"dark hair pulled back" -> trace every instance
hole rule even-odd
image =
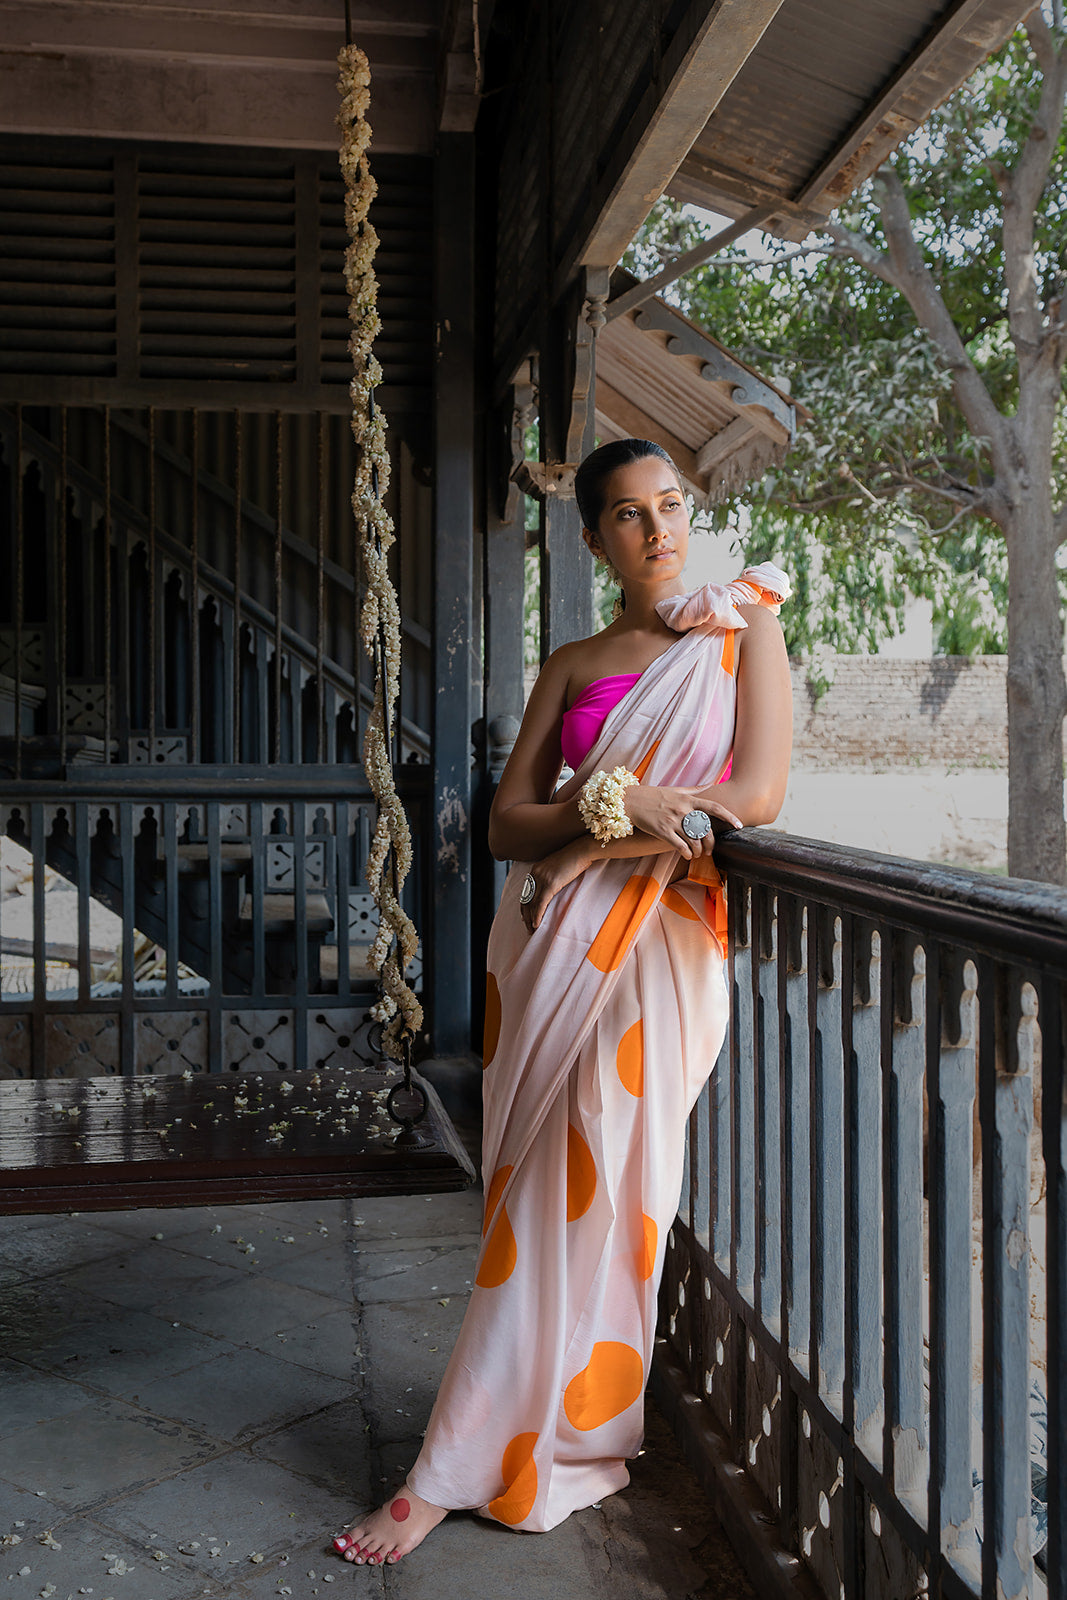
[[[606,482],[609,476],[619,468],[650,457],[661,458],[681,482],[678,470],[667,451],[652,440],[627,438],[604,444],[591,452],[578,467],[574,483],[575,495],[583,526],[592,531],[596,530],[604,507]]]

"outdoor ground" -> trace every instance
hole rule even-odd
[[[424,1549],[389,1569],[354,1568],[330,1553],[329,1538],[354,1513],[396,1485],[413,1456],[469,1290],[481,1217],[480,1192],[450,1196],[0,1219],[0,1600],[192,1600],[196,1595],[258,1600],[365,1593],[407,1600],[569,1600],[598,1595],[656,1600],[754,1600],[723,1533],[658,1415],[649,1408],[647,1452],[633,1465],[631,1488],[546,1536],[517,1535],[467,1514],[450,1519]]]

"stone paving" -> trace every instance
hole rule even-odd
[[[754,1600],[720,1527],[651,1405],[646,1450],[633,1465],[631,1488],[543,1536],[517,1535],[468,1514],[451,1517],[422,1549],[392,1569],[353,1568],[331,1554],[328,1536],[398,1483],[413,1457],[469,1291],[481,1215],[481,1195],[475,1191],[449,1196],[0,1219],[0,1600],[188,1600],[198,1596],[306,1600],[360,1592],[403,1599],[567,1600],[600,1595],[668,1600]]]

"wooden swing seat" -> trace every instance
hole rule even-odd
[[[404,1136],[386,1109],[386,1097],[402,1075],[374,1070],[321,1070],[288,1074],[278,1071],[193,1075],[0,1081],[0,1214],[270,1202],[335,1197],[459,1191],[475,1181],[474,1169],[432,1087],[415,1073],[412,1077],[427,1097],[426,1115]]]

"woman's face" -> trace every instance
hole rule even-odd
[[[596,530],[582,530],[587,544],[594,556],[603,555],[618,571],[625,584],[678,582],[685,563],[689,536],[689,519],[684,497],[673,468],[657,456],[650,456],[616,469],[605,481],[603,507]]]

